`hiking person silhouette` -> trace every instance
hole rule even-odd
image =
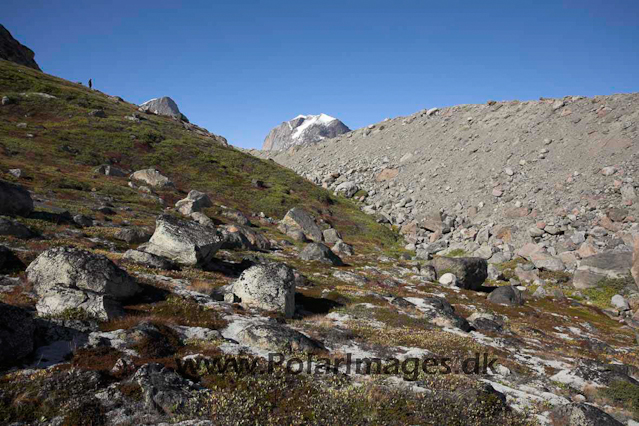
[[[88,84],[89,88],[92,89],[92,79],[89,79]]]

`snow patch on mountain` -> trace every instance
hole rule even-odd
[[[292,119],[272,129],[265,139],[263,147],[264,150],[284,150],[294,146],[311,144],[319,142],[327,138],[332,138],[350,131],[349,128],[336,118],[323,113],[316,115],[299,115]]]

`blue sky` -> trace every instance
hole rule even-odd
[[[95,88],[137,104],[158,96],[171,96],[190,120],[228,138],[229,142],[240,147],[260,147],[270,128],[299,114],[318,114],[322,112],[337,117],[354,129],[392,117],[411,114],[423,108],[498,100],[523,100],[570,95],[597,95],[639,91],[639,2],[635,0],[575,1],[431,1],[427,0],[257,1],[75,1],[3,0],[0,4],[0,20],[19,41],[36,51],[36,60],[45,72],[73,81],[94,80]]]

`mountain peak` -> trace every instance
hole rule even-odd
[[[336,118],[323,113],[317,115],[299,115],[294,118],[275,127],[267,136],[263,145],[263,150],[284,150],[296,145],[307,145],[316,143],[327,138],[332,138],[351,131],[346,125]]]

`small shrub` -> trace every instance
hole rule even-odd
[[[616,403],[621,404],[629,410],[633,412],[633,416],[635,419],[639,418],[639,386],[625,381],[618,380],[610,384],[610,386],[600,390],[600,395],[607,399],[614,401]]]

